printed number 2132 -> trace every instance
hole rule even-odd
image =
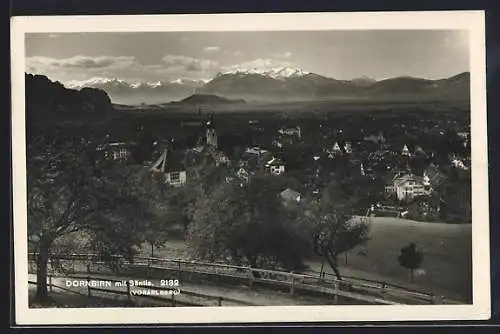
[[[176,280],[160,280],[160,286],[176,287],[179,286],[179,282],[176,278]]]

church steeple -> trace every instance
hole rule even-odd
[[[382,150],[384,145],[385,139],[383,135],[383,132],[381,131],[379,131],[377,138],[378,149],[381,150]]]

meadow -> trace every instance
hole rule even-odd
[[[427,223],[387,217],[372,218],[370,228],[370,239],[360,254],[360,247],[349,252],[346,265],[344,259],[340,259],[343,267],[341,271],[344,275],[379,280],[385,279],[388,283],[416,288],[421,287],[422,290],[444,295],[449,298],[467,302],[472,302],[472,226],[468,224]],[[421,266],[424,274],[416,277],[413,284],[408,282],[408,270],[399,265],[398,258],[401,249],[413,241],[422,252],[424,256]]]
[[[462,302],[472,303],[472,229],[470,224],[459,224],[427,223],[387,217],[372,218],[370,229],[370,239],[364,247],[359,247],[350,251],[347,256],[347,264],[344,255],[339,259],[341,275],[384,282],[424,292],[429,292]],[[400,266],[397,258],[402,247],[406,246],[412,241],[425,253],[421,268],[426,273],[415,278],[413,283],[409,282],[407,269]],[[193,259],[186,244],[181,240],[176,239],[168,242],[161,248],[155,251],[155,256],[173,259]],[[306,262],[310,271],[320,272],[321,261],[317,259]],[[143,248],[144,255],[149,255],[149,246]],[[332,270],[325,265],[326,272],[332,274]]]

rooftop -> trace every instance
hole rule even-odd
[[[298,192],[289,188],[286,189],[280,193],[281,198],[288,201],[299,201],[301,196],[302,195]]]

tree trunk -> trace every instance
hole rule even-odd
[[[342,278],[338,269],[337,263],[337,259],[334,257],[331,258],[327,256],[325,256],[325,257],[335,274],[337,279],[340,280],[342,280]]]
[[[47,269],[49,256],[50,244],[49,242],[40,242],[39,253],[36,260],[37,266],[37,282],[36,299],[40,301],[48,300],[47,279]]]
[[[413,283],[414,279],[414,275],[412,274],[414,274],[414,270],[413,269],[409,269],[409,281]]]
[[[320,274],[320,278],[323,278],[323,273],[324,269],[325,259],[323,258],[321,266]]]
[[[333,266],[332,269],[334,270],[336,277],[338,280],[342,280],[342,278],[338,269],[337,266]]]
[[[151,243],[151,257],[154,257],[154,245],[155,244]]]

